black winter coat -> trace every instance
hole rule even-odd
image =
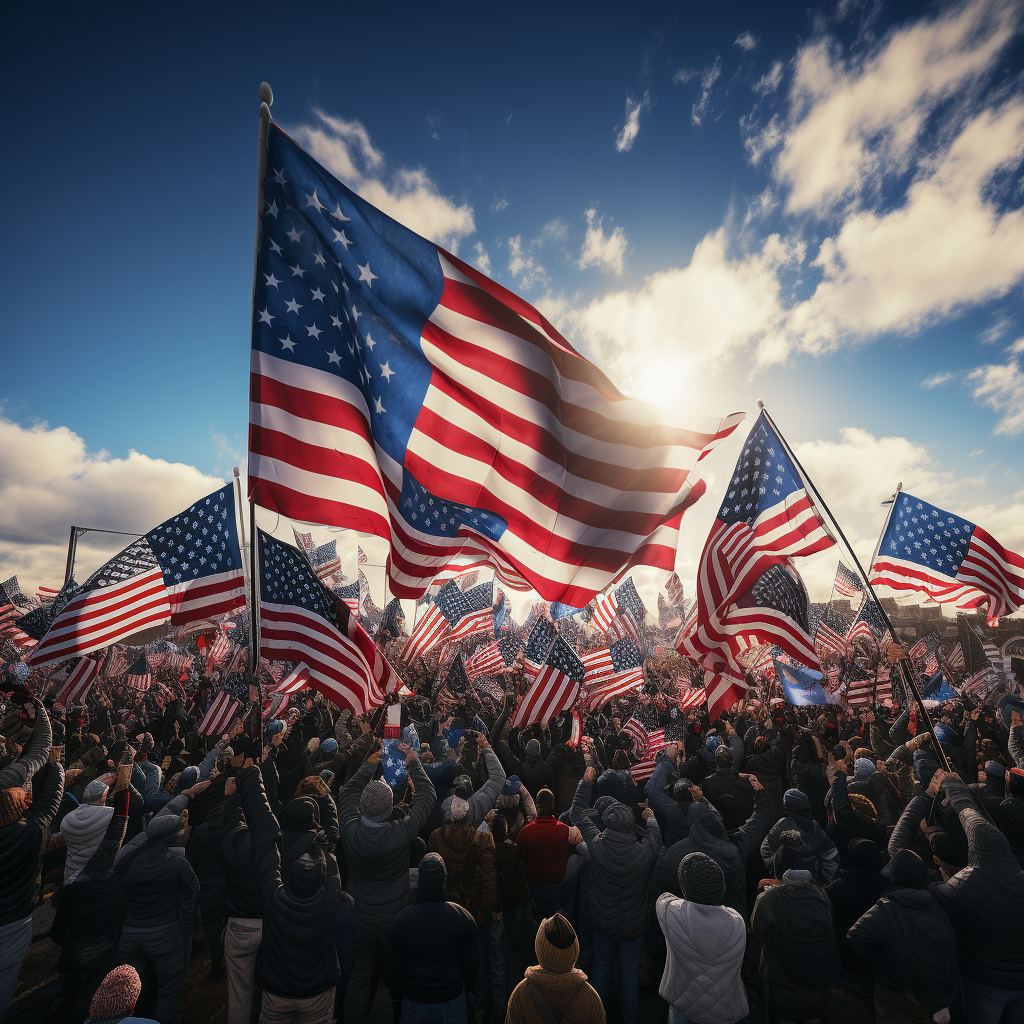
[[[838,875],[825,889],[832,905],[836,936],[844,967],[848,971],[858,972],[865,969],[866,964],[852,952],[847,942],[847,932],[865,912],[875,905],[885,889],[889,887],[891,881],[879,872],[854,867],[847,869],[841,869]]]

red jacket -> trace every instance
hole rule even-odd
[[[514,841],[522,849],[524,865],[524,877],[529,885],[557,885],[564,881],[567,861],[571,850],[569,842],[569,828],[552,815],[539,817],[519,830]]]

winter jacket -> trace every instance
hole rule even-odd
[[[878,823],[883,826],[892,826],[899,817],[901,806],[899,791],[885,773],[875,771],[865,779],[860,781],[848,780],[847,791],[863,795],[870,799],[876,810]]]
[[[263,904],[256,882],[252,858],[251,838],[241,805],[241,794],[236,784],[235,792],[227,797],[221,813],[221,821],[218,839],[218,850],[225,881],[223,911],[229,917],[259,919],[263,914]],[[261,767],[266,768],[270,759]]]
[[[128,904],[124,925],[127,928],[153,928],[177,924],[191,912],[200,888],[199,883],[181,848],[170,848],[166,843],[147,840],[144,833],[137,838],[144,840],[123,847],[116,861],[114,871]]]
[[[363,789],[373,777],[378,766],[367,761],[342,790],[340,796],[339,819],[348,873],[348,887],[356,905],[356,929],[383,935],[396,914],[408,903],[410,847],[425,823],[436,800],[434,789],[417,758],[408,766],[408,773],[415,786],[415,795],[406,817],[379,825],[363,819],[359,812],[359,799]]]
[[[527,754],[522,758],[516,757],[507,741],[499,740],[497,748],[508,774],[516,775],[535,799],[541,788],[554,789],[554,771],[552,766],[553,754],[549,755],[547,759],[542,759],[539,754]]]
[[[578,747],[571,747],[563,743],[554,748],[553,755],[553,763],[556,805],[556,815],[569,809],[572,803],[579,783],[582,779],[587,766],[583,753]]]
[[[783,831],[799,830],[804,841],[814,850],[817,862],[816,882],[825,886],[834,879],[839,867],[839,854],[835,843],[828,837],[819,824],[808,815],[790,811],[773,825],[761,845],[760,852],[769,874],[774,874],[774,861],[777,845],[776,838]]]
[[[904,996],[933,1011],[955,1002],[959,989],[955,935],[952,924],[932,893],[925,889],[892,888],[848,930],[847,939],[850,950],[871,967],[877,983],[890,991]]]
[[[458,904],[470,911],[478,922],[487,920],[490,914],[501,911],[493,841],[489,833],[477,830],[468,820],[447,823],[430,835],[427,851],[438,853],[444,859],[447,876],[447,896],[450,901]]]
[[[337,871],[326,873],[326,880],[313,895],[294,896],[285,885],[281,872],[281,856],[278,846],[281,833],[268,803],[258,771],[250,767],[237,776],[243,807],[249,827],[254,871],[263,906],[263,929],[256,965],[255,979],[267,991],[282,998],[305,999],[319,994],[337,985],[341,977],[335,942],[335,918],[343,903],[350,903],[351,897],[342,891]]]
[[[746,888],[746,863],[752,852],[757,850],[768,829],[774,806],[766,791],[757,792],[753,811],[748,821],[739,829],[727,833],[719,813],[713,810],[696,820],[690,829],[688,837],[670,847],[657,864],[648,897],[651,902],[666,891],[679,897],[677,873],[680,862],[689,853],[702,852],[711,857],[722,868],[726,881],[725,905],[737,911],[745,920],[747,915]]]
[[[96,851],[106,832],[114,811],[114,807],[101,804],[84,803],[80,805],[65,816],[60,825],[60,832],[64,839],[67,852],[65,864],[64,882],[70,882],[75,878]]]
[[[675,774],[671,761],[663,760],[655,769],[645,788],[644,793],[649,805],[654,812],[663,835],[663,840],[666,847],[670,847],[681,840],[686,838],[692,825],[699,817],[712,811],[711,805],[701,801],[686,801],[677,803],[664,790]]]
[[[548,885],[561,884],[565,877],[566,867],[571,848],[568,841],[570,828],[551,815],[537,816],[537,818],[518,832],[515,840],[523,854],[525,879],[529,885]]]
[[[474,991],[479,965],[479,950],[477,940],[477,926],[470,911],[456,903],[443,901],[440,897],[408,905],[396,915],[389,929],[387,938],[388,946],[385,982],[393,999],[408,998],[414,1002],[435,1004],[456,999],[465,991]]]
[[[219,804],[211,810],[203,824],[193,830],[187,848],[187,857],[203,889],[224,887],[225,877],[219,850],[220,840],[220,830],[223,819],[224,804]]]
[[[1024,976],[1024,930],[1019,926],[1024,917],[1024,872],[1017,863],[1006,839],[976,808],[967,786],[957,779],[946,777],[942,788],[963,826],[968,841],[968,865],[934,890],[939,903],[949,916],[956,933],[958,962],[962,974],[973,981],[999,989],[1020,990]]]
[[[847,866],[847,847],[855,838],[867,838],[882,851],[886,850],[890,831],[882,824],[857,811],[849,799],[847,777],[838,771],[831,786],[828,803],[831,809],[831,817],[825,833],[834,841],[842,865]],[[883,851],[883,863],[887,859]]]
[[[499,901],[503,910],[528,905],[532,900],[525,874],[523,852],[516,842],[507,839],[499,844],[495,844],[495,863],[497,875]]]
[[[50,722],[41,705],[37,705],[35,727],[24,747],[22,755],[0,772],[4,787],[31,788],[32,802],[21,819],[0,829],[0,927],[22,920],[32,914],[39,888],[42,856],[52,822],[63,795],[64,771],[60,764],[47,764],[51,741]]]
[[[875,905],[884,890],[891,885],[890,880],[879,872],[856,867],[840,870],[837,876],[825,889],[832,906],[836,938],[846,971],[861,972],[866,966],[856,954],[852,952],[847,942],[847,932],[861,916]]]
[[[1011,795],[1000,802],[995,811],[994,821],[1007,840],[1014,856],[1020,866],[1024,867],[1024,798],[1015,795]]]
[[[733,909],[722,906],[707,906],[664,894],[659,897],[656,906],[657,918],[666,940],[667,956],[659,994],[694,1024],[731,1024],[746,1017],[748,1006],[741,975],[741,971],[746,943],[746,927],[743,917]]]
[[[768,752],[763,754],[753,753],[747,756],[743,765],[744,771],[755,776],[772,799],[774,810],[772,818],[776,819],[784,814],[783,801],[786,784],[782,774],[785,766],[788,752],[788,743],[783,733],[777,733],[773,738]]]
[[[583,779],[579,785],[571,808],[571,819],[582,833],[591,867],[591,911],[593,928],[600,936],[618,941],[627,941],[641,936],[645,929],[648,908],[646,892],[662,842],[656,818],[652,815],[646,819],[647,829],[643,839],[638,842],[633,832],[618,832],[610,829],[600,830],[596,821],[597,813],[590,806],[592,783]]]
[[[754,805],[754,791],[749,781],[740,777],[736,768],[719,768],[700,785],[704,796],[720,812],[727,831],[740,827],[751,815]]]
[[[495,804],[502,791],[506,778],[506,774],[496,754],[490,747],[480,750],[480,762],[486,771],[487,778],[485,783],[468,798],[470,807],[469,818],[474,827],[478,826]]]

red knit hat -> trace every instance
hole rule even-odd
[[[132,1012],[141,992],[141,981],[136,969],[128,965],[122,965],[109,972],[101,983],[92,1000],[89,1010],[90,1018],[101,1019],[122,1016]]]

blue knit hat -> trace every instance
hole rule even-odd
[[[808,796],[798,788],[792,788],[785,791],[783,798],[783,806],[785,810],[806,813],[810,812],[810,804]]]
[[[502,794],[506,796],[513,796],[518,794],[521,786],[521,781],[517,776],[512,775],[507,777],[503,787]]]
[[[714,754],[716,750],[722,743],[722,739],[717,735],[710,735],[705,741],[705,749],[710,754]]]
[[[857,780],[864,780],[871,776],[876,770],[876,766],[867,758],[858,758],[855,762],[855,776]]]

